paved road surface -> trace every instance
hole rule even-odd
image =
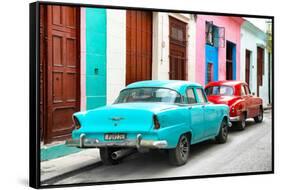
[[[134,179],[145,179],[202,175],[249,172],[267,171],[271,171],[272,165],[272,155],[271,148],[272,138],[271,114],[268,110],[264,116],[264,121],[260,124],[256,124],[251,118],[247,122],[247,128],[243,131],[238,131],[231,129],[228,140],[226,144],[217,144],[213,141],[209,141],[198,144],[191,147],[190,157],[188,162],[186,165],[179,167],[174,167],[168,164],[168,160],[165,152],[155,151],[143,154],[137,153],[127,158],[121,163],[119,165],[107,166],[100,164],[87,169],[75,172],[72,176],[66,176],[56,180],[53,180],[52,184],[65,184],[90,182],[111,181]]]

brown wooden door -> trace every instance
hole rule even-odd
[[[231,43],[227,42],[226,53],[226,80],[232,80],[233,78],[233,51]]]
[[[169,54],[170,60],[169,77],[170,79],[179,80],[185,80],[187,79],[186,74],[186,62],[187,52],[186,48],[187,44],[186,37],[186,32],[187,24],[183,22],[172,17],[169,17],[169,40],[170,50],[169,48],[170,56]]]
[[[45,79],[46,75],[46,67],[43,66],[46,66],[46,35],[45,37],[46,31],[46,7],[42,5],[40,7],[40,136],[40,140],[43,141],[45,137],[46,125],[46,94],[45,96],[46,90],[46,83]]]
[[[245,59],[246,63],[245,61],[245,80],[247,84],[249,84],[250,76],[250,58],[251,52],[248,50],[246,50],[246,54],[245,57],[246,55]]]
[[[126,12],[126,85],[136,81],[147,80],[151,80],[152,70],[152,12],[146,11],[134,11],[130,10]]]
[[[257,47],[257,96],[259,96],[259,88],[262,84],[263,80],[262,79],[264,73],[263,69],[264,61],[264,49],[260,47]]]
[[[44,132],[44,142],[48,142],[65,139],[70,136],[72,129],[73,131],[72,116],[73,113],[80,110],[80,77],[79,73],[80,67],[79,49],[80,51],[79,42],[80,35],[79,28],[79,8],[63,6],[48,6],[46,8],[46,34],[45,32],[46,45],[45,56],[42,56],[42,65],[46,69],[43,88],[44,87],[45,93],[46,103],[46,107],[44,111],[46,129]]]

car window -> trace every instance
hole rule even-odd
[[[188,88],[186,92],[187,100],[187,104],[192,104],[196,103],[196,98],[195,97],[194,90],[192,88]]]
[[[181,103],[182,101],[180,94],[173,90],[164,88],[148,87],[141,87],[139,88],[126,89],[122,91],[121,91],[115,103],[120,103],[139,102],[157,102],[176,103]]]
[[[240,90],[240,94],[241,96],[245,96],[246,94],[245,90],[244,85],[241,85]]]
[[[196,88],[196,92],[198,97],[198,102],[203,103],[207,102],[207,100],[204,94],[203,89],[199,88]]]
[[[225,86],[221,85],[223,86],[210,86],[205,89],[206,94],[209,96],[214,95],[229,96],[233,95],[233,88],[229,86]]]

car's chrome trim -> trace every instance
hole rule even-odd
[[[233,122],[240,121],[240,116],[233,116],[235,117],[230,117],[230,121]]]
[[[140,133],[137,135],[137,139],[135,140],[127,140],[119,141],[113,142],[115,141],[107,142],[99,142],[99,140],[97,139],[91,139],[85,138],[85,134],[81,134],[79,139],[68,139],[65,144],[68,146],[83,148],[93,148],[112,147],[125,147],[138,148],[136,149],[143,148],[163,148],[167,147],[168,144],[166,140],[154,141],[156,140],[143,140]]]

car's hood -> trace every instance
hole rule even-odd
[[[212,96],[208,96],[208,100],[213,103],[218,104],[225,104],[229,106],[230,106],[235,102],[240,99],[242,99],[238,96],[226,96],[210,95]]]
[[[161,103],[123,103],[121,104],[115,104],[98,108],[84,112],[79,112],[74,114],[78,119],[82,126],[80,130],[84,130],[84,132],[135,132],[133,131],[140,132],[147,132],[152,128],[153,124],[153,114],[156,114],[161,111],[177,107],[176,105]]]

